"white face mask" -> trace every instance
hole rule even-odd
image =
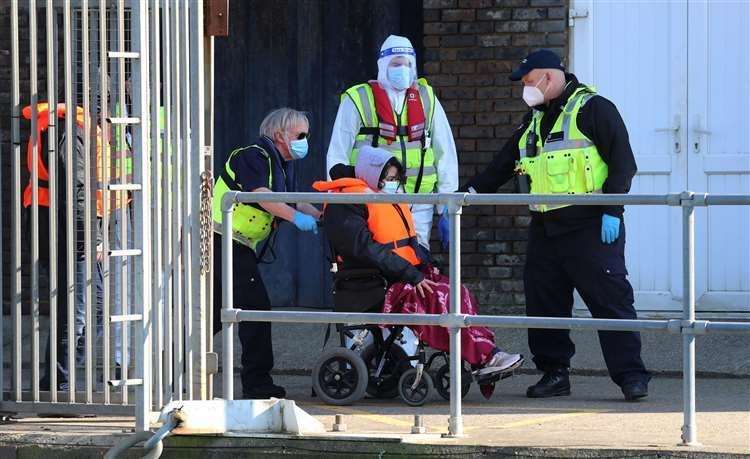
[[[524,86],[523,91],[523,99],[528,106],[533,107],[540,105],[544,102],[544,93],[538,88],[539,84],[544,80],[540,79],[535,86]]]

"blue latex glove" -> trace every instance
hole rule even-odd
[[[295,213],[293,219],[293,224],[301,231],[313,231],[314,234],[317,234],[317,222],[315,218],[311,216],[295,210]]]
[[[448,250],[449,246],[450,238],[450,228],[447,209],[446,205],[443,210],[439,219],[438,225],[439,235],[441,240],[443,251]]]
[[[619,236],[620,224],[621,219],[607,214],[603,214],[602,218],[601,237],[602,242],[607,244],[611,244],[615,242]]]

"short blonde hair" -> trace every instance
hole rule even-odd
[[[309,125],[309,120],[306,113],[291,108],[283,107],[271,111],[263,120],[259,129],[261,136],[266,136],[272,139],[275,132],[287,131],[290,129],[296,124],[303,122]]]

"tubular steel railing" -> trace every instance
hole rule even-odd
[[[449,436],[463,436],[461,401],[460,329],[472,326],[488,326],[506,328],[530,328],[638,331],[663,331],[682,335],[683,361],[683,413],[682,442],[686,445],[697,445],[695,382],[695,336],[710,333],[750,333],[750,323],[734,322],[698,321],[695,317],[695,233],[694,208],[698,206],[729,205],[750,205],[750,195],[713,195],[688,192],[659,195],[578,195],[472,194],[451,193],[426,195],[287,193],[251,193],[229,192],[224,196],[222,204],[223,220],[222,234],[231,234],[233,209],[237,203],[274,202],[361,204],[366,203],[401,203],[447,205],[450,216],[450,313],[445,315],[423,314],[406,315],[375,313],[272,311],[235,310],[232,294],[232,237],[222,237],[222,284],[223,306],[221,318],[223,325],[223,392],[227,399],[232,399],[234,378],[233,341],[236,323],[246,321],[312,323],[416,325],[435,325],[447,328],[450,336],[450,403]],[[683,316],[681,320],[634,320],[466,315],[460,313],[461,250],[460,243],[460,219],[463,207],[471,205],[526,205],[530,204],[621,205],[643,205],[680,206],[683,210],[682,226],[683,242]]]

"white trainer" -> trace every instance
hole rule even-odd
[[[487,362],[485,366],[474,373],[478,376],[494,373],[500,373],[509,372],[519,367],[523,364],[524,360],[523,356],[519,354],[511,354],[501,351],[499,351],[493,355],[491,359]]]

